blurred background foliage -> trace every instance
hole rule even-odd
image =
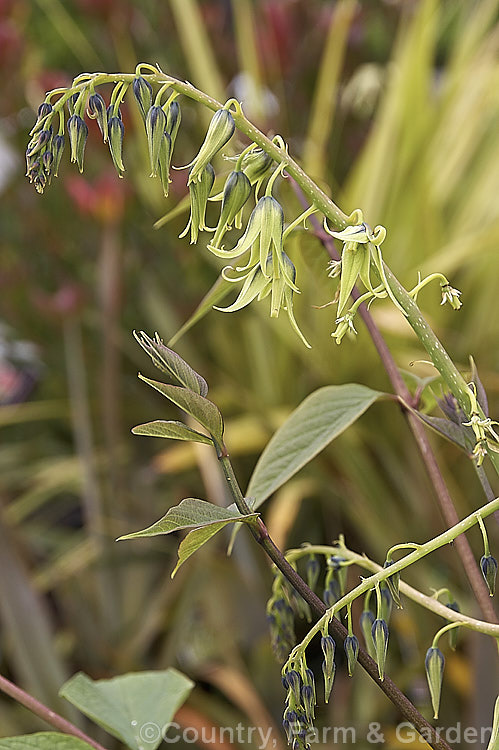
[[[64,678],[81,669],[98,678],[133,670],[176,666],[194,678],[198,686],[177,718],[192,727],[244,723],[279,727],[284,695],[268,638],[264,612],[272,578],[260,551],[241,532],[231,561],[225,557],[226,540],[217,537],[170,581],[177,540],[168,538],[114,544],[116,536],[148,525],[186,496],[226,503],[217,461],[206,446],[176,445],[129,435],[130,427],[157,417],[176,418],[168,404],[137,381],[136,370],[152,371],[130,334],[133,328],[159,332],[167,341],[191,315],[217,277],[221,265],[203,249],[177,239],[188,218],[185,210],[173,213],[157,232],[152,225],[185,198],[185,172],[175,172],[168,201],[148,175],[145,138],[136,108],[124,105],[126,180],[119,180],[92,121],[83,176],[65,161],[60,176],[42,198],[24,180],[23,153],[35,112],[47,89],[66,84],[81,71],[132,71],[138,61],[149,61],[222,99],[235,95],[262,130],[283,134],[294,154],[346,212],[361,206],[369,223],[386,225],[385,257],[406,287],[415,285],[418,272],[443,271],[463,293],[464,307],[458,314],[440,307],[437,290],[422,292],[420,304],[457,363],[466,371],[472,353],[489,396],[492,416],[497,416],[499,396],[499,263],[499,0],[168,0],[0,0],[0,193],[0,396],[0,636],[2,672],[60,711],[72,713],[56,696]],[[336,281],[326,278],[327,253],[312,235],[300,232],[290,244],[302,294],[296,301],[297,317],[314,348],[307,352],[283,320],[269,321],[266,302],[230,316],[212,311],[178,341],[177,350],[206,377],[227,421],[227,441],[243,487],[272,432],[309,392],[323,384],[353,382],[388,390],[387,379],[365,330],[339,348],[331,341],[334,308],[315,309],[333,298]],[[265,519],[279,544],[328,543],[344,532],[350,546],[382,562],[387,548],[400,541],[423,541],[443,530],[443,522],[409,429],[395,404],[378,404],[263,507]],[[441,713],[442,724],[489,725],[497,682],[488,642],[468,635],[448,658]],[[408,603],[393,619],[388,673],[429,718],[423,660],[439,620]],[[381,721],[391,747],[398,747],[393,728],[400,717],[362,673],[349,680],[340,664],[330,705],[319,710],[319,724],[357,726],[360,737],[368,721]],[[407,579],[425,591],[448,585],[466,613],[478,614],[456,552],[449,548],[408,573]],[[398,312],[383,302],[372,309],[400,367],[412,377],[433,375],[417,342]],[[484,503],[472,466],[451,446],[431,437],[460,516]],[[186,101],[174,163],[187,164],[201,140],[208,115]],[[37,729],[42,724],[6,699],[0,698],[0,737]],[[282,185],[280,195],[290,221],[299,211],[290,187]],[[478,530],[469,535],[478,559],[482,552]],[[424,405],[432,410],[435,399],[430,391]]]

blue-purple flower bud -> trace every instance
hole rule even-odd
[[[41,151],[46,145],[49,141],[52,135],[52,128],[48,129],[44,129],[38,132],[38,134],[33,138],[28,147],[28,152],[29,156],[33,156]]]
[[[58,176],[58,171],[60,164],[65,144],[65,138],[63,134],[59,134],[54,136],[52,142],[53,164],[53,176],[56,177]]]
[[[102,135],[104,143],[108,141],[108,116],[105,102],[101,95],[97,93],[95,93],[89,97],[87,104],[87,115],[92,119],[96,120]]]
[[[71,162],[77,162],[80,172],[83,172],[84,151],[88,135],[88,128],[85,122],[79,115],[74,114],[68,119],[67,126],[71,149]]]
[[[77,101],[79,97],[79,93],[75,92],[77,93],[74,93],[68,98],[67,103],[68,110],[71,116],[72,115],[73,115],[75,111],[75,106]]]
[[[179,103],[175,100],[170,103],[166,112],[166,125],[165,130],[170,135],[173,149],[181,121],[181,112]]]
[[[480,564],[481,570],[486,583],[489,590],[490,596],[493,596],[495,592],[496,578],[498,567],[497,560],[489,554],[481,557]]]
[[[359,650],[359,643],[357,637],[354,635],[348,635],[345,639],[344,644],[344,648],[347,659],[348,675],[352,676],[357,662]]]
[[[332,689],[335,673],[335,667],[334,658],[336,646],[334,639],[329,635],[321,636],[321,646],[324,656],[322,667],[324,682],[325,701],[327,704]]]
[[[146,130],[148,142],[151,171],[151,176],[157,176],[159,167],[159,154],[164,141],[164,134],[166,126],[166,115],[161,107],[154,105],[148,111],[146,118]]]
[[[311,685],[303,685],[301,692],[301,702],[304,708],[305,712],[305,716],[307,723],[312,723],[315,717],[315,704],[314,691]]]
[[[306,571],[307,583],[310,589],[315,590],[318,580],[320,573],[320,563],[315,555],[310,555],[307,560],[306,565]]]
[[[133,92],[139,107],[143,120],[145,121],[152,102],[152,87],[148,81],[141,76],[135,76],[132,86]]]
[[[120,178],[122,177],[125,170],[122,158],[122,152],[124,132],[124,125],[121,119],[117,117],[111,117],[108,122],[108,138],[110,151],[113,162]]]

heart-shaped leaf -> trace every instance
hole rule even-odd
[[[155,420],[155,421],[136,426],[132,430],[132,434],[197,442],[213,445],[213,440],[209,437],[189,427],[182,422],[172,421]]]
[[[60,694],[86,715],[133,750],[156,750],[163,740],[165,727],[171,722],[176,711],[184,702],[194,686],[193,682],[175,669],[170,669],[163,671],[152,671],[126,674],[112,679],[95,681],[83,673],[78,673],[62,687]],[[74,750],[84,750],[75,746]]]
[[[88,750],[92,747],[87,743],[76,737],[61,733],[53,732],[40,732],[31,734],[12,737],[0,738],[0,750]]]
[[[171,385],[148,379],[139,373],[139,378],[157,390],[183,410],[192,416],[209,431],[218,442],[222,442],[223,436],[223,421],[222,416],[217,406],[212,402],[199,394],[181,387]]]
[[[189,389],[202,396],[206,396],[208,392],[208,386],[204,378],[200,375],[175,352],[164,345],[158,334],[155,334],[155,339],[152,339],[142,331],[138,332],[134,331],[134,336],[140,345],[152,359],[154,365],[162,371],[168,374],[185,388]]]
[[[357,384],[323,387],[308,396],[275,433],[259,458],[248,486],[246,495],[251,501],[252,508],[257,508],[274,492],[313,458],[327,445],[364,413],[373,402],[385,396],[385,394]]]

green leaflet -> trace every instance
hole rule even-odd
[[[204,435],[182,423],[177,421],[170,421],[156,420],[151,422],[139,425],[132,429],[132,434],[197,442],[213,445],[212,439],[208,436]]]
[[[224,426],[222,416],[217,406],[210,401],[199,394],[185,388],[171,385],[148,379],[139,373],[139,378],[157,390],[179,407],[196,419],[199,423],[205,427],[208,431],[218,442],[222,442]]]
[[[177,382],[184,387],[202,396],[206,396],[208,391],[208,386],[204,378],[200,375],[175,352],[164,345],[157,332],[153,340],[142,331],[138,333],[134,330],[134,336],[139,344],[150,357],[154,365],[163,372],[168,374]]]
[[[386,395],[356,383],[336,386],[327,386],[319,389],[307,397],[275,433],[259,458],[246,492],[246,497],[251,499],[253,508],[259,507],[267,498],[296,473],[367,410],[372,403]]]
[[[221,507],[199,499],[186,498],[179,505],[169,509],[165,516],[148,528],[122,536],[118,540],[123,540],[168,534],[180,530],[192,530],[181,543],[178,552],[179,560],[172,574],[172,578],[182,563],[219,531],[227,525],[233,523],[253,521],[259,515],[255,513],[243,515],[233,508]]]
[[[171,668],[164,671],[154,671],[131,673],[114,678],[95,681],[83,673],[76,674],[62,687],[60,694],[108,732],[123,742],[132,750],[156,750],[163,740],[162,733],[163,729],[173,718],[176,711],[185,701],[194,686],[192,681],[176,670]],[[84,742],[77,746],[68,746],[67,750],[82,750],[89,747]],[[58,744],[52,746],[44,745],[42,750],[59,750]],[[12,746],[12,750],[22,750],[22,746]],[[157,731],[146,731],[148,727],[152,730],[156,727]],[[66,750],[63,745],[60,750]]]

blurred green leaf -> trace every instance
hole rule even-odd
[[[213,445],[212,439],[202,434],[182,423],[177,421],[171,421],[155,420],[155,421],[136,426],[132,430],[132,434],[164,438],[198,442]]]
[[[54,732],[40,732],[32,734],[14,737],[9,737],[0,739],[0,750],[88,750],[91,746],[87,743],[75,737],[66,734]]]
[[[246,495],[252,502],[252,507],[257,508],[274,492],[305,465],[367,410],[369,406],[385,394],[357,384],[347,384],[338,386],[326,386],[309,395],[289,417],[273,436],[260,457],[248,485]]]
[[[148,379],[139,373],[139,378],[157,390],[179,407],[192,416],[212,434],[217,441],[222,442],[223,434],[223,421],[222,416],[217,406],[207,399],[198,394],[181,387],[171,385]]]
[[[170,669],[163,671],[152,671],[126,674],[109,680],[94,681],[83,673],[76,674],[61,689],[60,694],[108,732],[126,744],[132,750],[155,750],[162,742],[162,730],[172,719],[178,708],[183,704],[195,684],[176,669]]]

